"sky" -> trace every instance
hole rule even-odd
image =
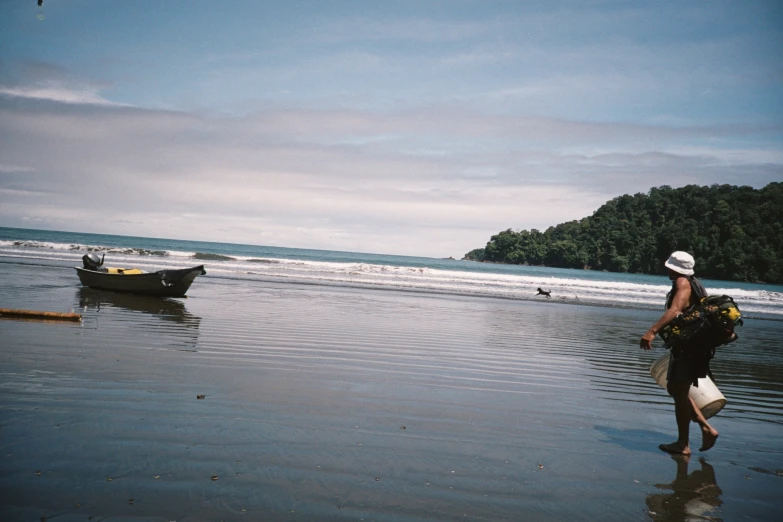
[[[783,178],[783,1],[502,1],[480,0],[357,1],[47,0],[0,0],[0,226],[376,253],[459,258],[503,230],[540,229],[589,216],[606,201],[624,194],[648,193],[650,187],[725,184],[760,187]]]

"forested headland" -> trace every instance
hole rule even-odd
[[[696,260],[696,274],[702,278],[783,284],[783,183],[771,183],[760,190],[745,186],[720,185],[704,186],[691,185],[675,189],[668,186],[653,188],[646,194],[623,195],[604,204],[589,217],[553,226],[542,232],[535,229],[514,231],[509,229],[492,236],[486,246],[467,253],[464,259],[478,261],[653,274],[667,274],[663,263],[674,250],[690,252]]]

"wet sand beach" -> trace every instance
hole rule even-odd
[[[676,432],[671,401],[649,375],[650,364],[664,353],[660,340],[651,354],[638,349],[639,338],[659,312],[557,303],[554,299],[531,302],[212,278],[197,278],[186,299],[155,299],[80,288],[73,269],[4,263],[0,272],[1,307],[83,313],[83,324],[0,320],[0,519],[5,520],[432,520],[684,520],[690,516],[724,520],[776,520],[783,506],[783,356],[780,350],[783,321],[747,320],[737,344],[720,349],[711,367],[729,404],[713,421],[721,435],[715,449],[685,459],[661,453],[657,444],[674,440]],[[699,447],[698,430],[694,424],[692,446]]]

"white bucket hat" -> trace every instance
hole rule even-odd
[[[676,251],[671,254],[669,258],[665,263],[666,267],[678,273],[689,276],[694,274],[695,259],[691,255],[683,251]]]

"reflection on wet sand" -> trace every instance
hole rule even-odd
[[[131,328],[124,337],[132,339],[138,335],[130,333],[142,327],[148,332],[156,332],[157,344],[173,344],[180,347],[185,344],[187,351],[195,351],[198,339],[201,318],[190,313],[182,301],[175,299],[120,293],[84,287],[78,289],[79,310],[88,324],[91,316],[96,319],[110,313],[105,319],[111,318],[112,328]]]
[[[688,469],[690,460],[689,456],[677,455],[672,457],[676,464],[676,477],[670,484],[656,484],[656,488],[669,493],[657,493],[648,495],[646,501],[651,519],[657,522],[670,522],[688,520],[710,520],[717,521],[722,519],[717,516],[718,509],[723,503],[721,499],[722,492],[717,483],[714,468],[703,459],[699,458],[700,469],[695,470],[689,474]]]
[[[173,299],[105,291],[86,287],[78,289],[78,297],[80,310],[95,308],[98,313],[102,307],[115,307],[157,316],[163,319],[198,327],[199,318],[188,312],[183,302]]]

